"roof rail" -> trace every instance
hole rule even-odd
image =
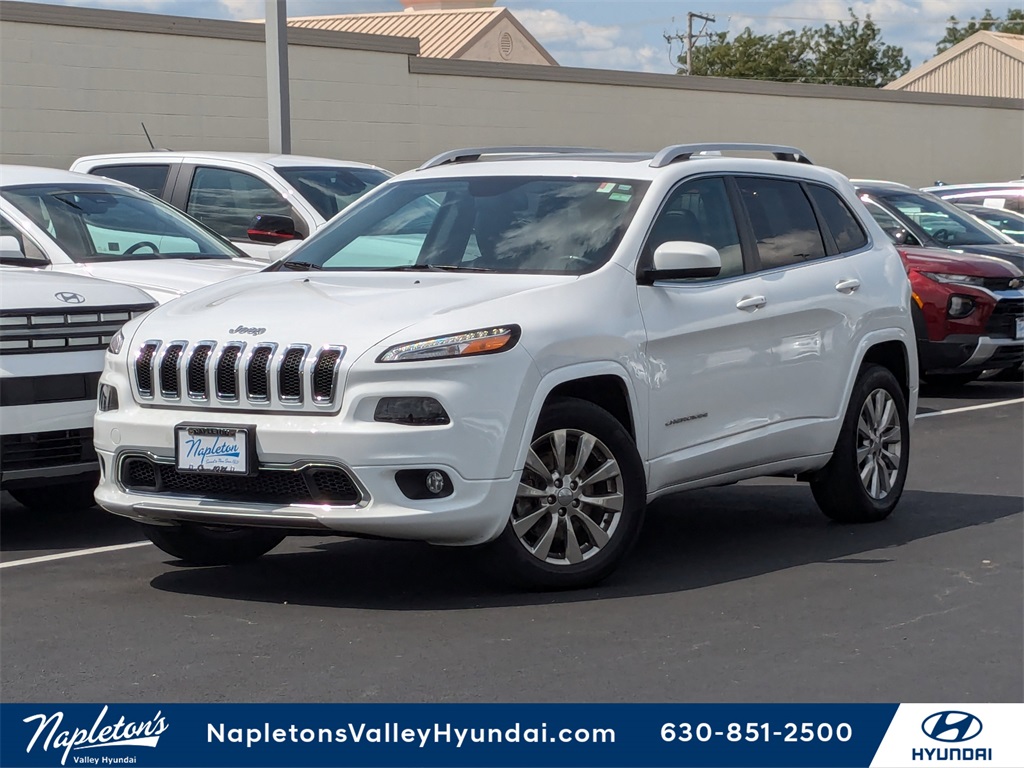
[[[540,155],[561,154],[604,153],[609,150],[580,147],[552,146],[499,146],[497,147],[486,147],[466,148],[447,151],[432,158],[420,166],[417,170],[423,170],[446,164],[475,161],[486,155],[506,155],[511,154]]]
[[[725,151],[760,151],[773,153],[774,159],[807,164],[813,164],[809,157],[801,150],[795,147],[767,144],[741,143],[700,143],[669,146],[658,152],[650,164],[654,168],[661,168],[678,161],[689,160],[694,154]]]

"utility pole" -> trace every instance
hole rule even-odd
[[[714,23],[716,17],[688,11],[687,16],[686,57],[686,75],[692,74],[692,50],[695,38],[693,31],[693,20],[696,18],[703,20],[706,28],[707,23]],[[703,28],[697,36],[698,37],[703,36]]]
[[[291,150],[287,28],[287,0],[266,0],[265,27],[266,45],[269,150],[273,153],[289,154]]]

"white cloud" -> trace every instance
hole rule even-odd
[[[615,46],[621,34],[621,28],[616,26],[600,26],[573,19],[560,12],[548,9],[543,10],[524,9],[515,11],[516,18],[543,44],[569,42],[576,48],[582,50],[610,50]]]

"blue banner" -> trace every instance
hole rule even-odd
[[[492,704],[324,704],[269,705],[139,704],[42,705],[4,704],[0,706],[0,764],[8,768],[19,766],[396,766],[623,766],[792,767],[869,766],[897,710],[897,704],[754,705],[704,704]]]

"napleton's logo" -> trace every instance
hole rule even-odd
[[[63,750],[61,765],[65,765],[71,751],[121,747],[139,747],[156,748],[160,735],[168,730],[169,726],[159,710],[151,720],[126,722],[123,716],[113,723],[103,725],[109,708],[105,704],[91,728],[62,728],[64,715],[61,711],[48,715],[40,713],[24,718],[23,722],[28,723],[38,722],[35,732],[25,750],[29,754],[38,744],[43,752]],[[74,763],[100,763],[99,759],[74,757]],[[114,764],[123,761],[117,758],[103,758],[104,762]]]

